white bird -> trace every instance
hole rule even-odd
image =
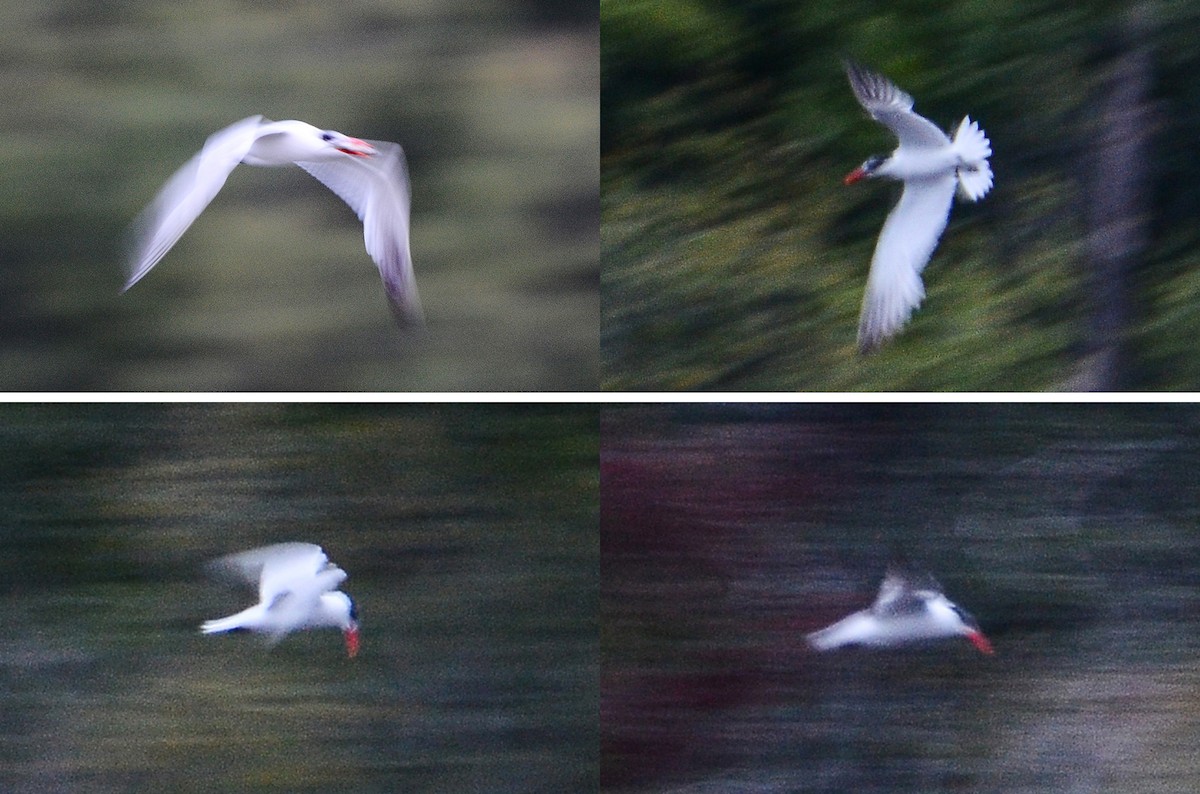
[[[852,645],[888,647],[929,640],[961,636],[966,638],[983,653],[993,654],[993,648],[972,616],[945,597],[936,583],[928,577],[918,583],[908,576],[895,570],[889,570],[882,583],[877,598],[870,608],[856,612],[824,629],[808,634],[806,639],[813,648],[822,651]]]
[[[873,256],[859,322],[858,345],[861,352],[870,352],[899,331],[925,296],[920,275],[947,224],[956,186],[962,199],[976,202],[990,190],[994,181],[988,161],[991,151],[989,140],[976,122],[964,116],[952,140],[930,120],[912,112],[913,98],[884,77],[852,62],[845,62],[846,71],[855,96],[871,117],[891,130],[899,140],[899,147],[889,156],[873,156],[844,178],[847,186],[865,177],[887,177],[905,182],[901,197],[883,225]]]
[[[424,321],[413,272],[409,243],[410,190],[403,149],[396,143],[363,140],[294,120],[272,122],[255,115],[232,124],[209,137],[201,151],[173,175],[133,225],[133,250],[125,292],[146,275],[166,254],[218,193],[233,169],[240,163],[268,167],[297,164],[339,196],[363,221],[366,250],[377,265],[394,314],[401,325],[419,325]]]
[[[243,630],[264,634],[272,645],[293,631],[316,628],[333,627],[343,630],[348,656],[355,657],[359,646],[359,629],[355,607],[350,597],[335,588],[348,577],[344,570],[330,562],[320,546],[307,543],[281,543],[223,557],[212,564],[215,570],[228,573],[258,586],[259,603],[231,616],[204,622],[200,628],[203,634]]]

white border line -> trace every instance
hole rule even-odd
[[[861,393],[695,392],[428,392],[143,392],[117,393],[71,392],[15,392],[2,395],[0,401],[11,403],[285,403],[592,403],[607,404],[718,403],[1040,403],[1197,403],[1200,399],[1197,393],[1120,392],[1116,393],[964,392],[960,393],[900,392]]]

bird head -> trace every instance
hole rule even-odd
[[[982,632],[972,615],[952,602],[946,602],[958,617],[960,622],[959,633],[965,637],[981,652],[987,654],[993,654],[994,650],[990,642]]]
[[[335,131],[326,130],[320,132],[321,140],[338,151],[352,156],[363,157],[374,155],[377,151],[371,144],[363,140],[351,137]]]
[[[347,597],[348,607],[348,612],[346,622],[342,627],[345,640],[348,657],[353,658],[357,655],[359,647],[359,627],[356,607],[353,601]]]
[[[876,171],[888,159],[878,154],[867,159],[863,164],[847,175],[844,179],[844,184],[850,185],[864,178],[873,176]]]

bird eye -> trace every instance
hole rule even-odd
[[[321,139],[324,141],[331,141],[334,137],[332,133],[328,132],[323,132],[321,135]]]

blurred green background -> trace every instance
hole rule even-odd
[[[426,391],[595,389],[598,380],[598,29],[595,3],[528,0],[409,2],[390,0],[299,1],[278,3],[57,0],[0,5],[0,388],[8,390],[411,390]],[[400,142],[407,152],[413,194],[412,251],[429,325],[423,339],[408,338],[393,324],[375,266],[365,252],[360,224],[339,199],[299,169],[237,168],[216,200],[153,272],[123,297],[125,229],[174,171],[199,150],[208,134],[256,112],[272,119],[296,118],[361,137]]]
[[[884,4],[859,0],[602,0],[602,360],[604,388],[627,390],[957,390],[1194,389],[1200,386],[1200,361],[1190,344],[1200,330],[1200,238],[1195,221],[1200,205],[1200,174],[1191,144],[1200,138],[1199,5],[1181,0],[1083,3],[916,0]],[[995,190],[977,205],[956,203],[946,235],[925,272],[927,299],[899,338],[872,357],[855,355],[857,317],[876,236],[899,188],[882,180],[844,188],[840,178],[872,154],[890,152],[896,141],[857,105],[840,66],[848,56],[886,74],[915,97],[915,109],[945,129],[970,113],[992,139]]]
[[[1200,789],[1200,663],[1200,479],[1200,409],[1175,405],[729,405],[605,406],[601,413],[601,643],[601,789],[616,794],[748,792],[767,794],[802,792],[1188,792]],[[962,639],[890,650],[810,651],[803,636],[872,603],[887,565],[904,562],[939,579],[948,597],[975,616],[996,649],[987,657]]]
[[[597,771],[598,419],[592,406],[289,406],[263,405],[5,406],[0,419],[0,791],[301,791],[509,792],[594,790]],[[341,588],[356,600],[362,627],[362,651],[349,661],[338,631],[297,632],[270,650],[248,635],[201,636],[198,624],[252,604],[253,593],[206,577],[204,563],[228,552],[291,539],[317,542],[350,576]]]

